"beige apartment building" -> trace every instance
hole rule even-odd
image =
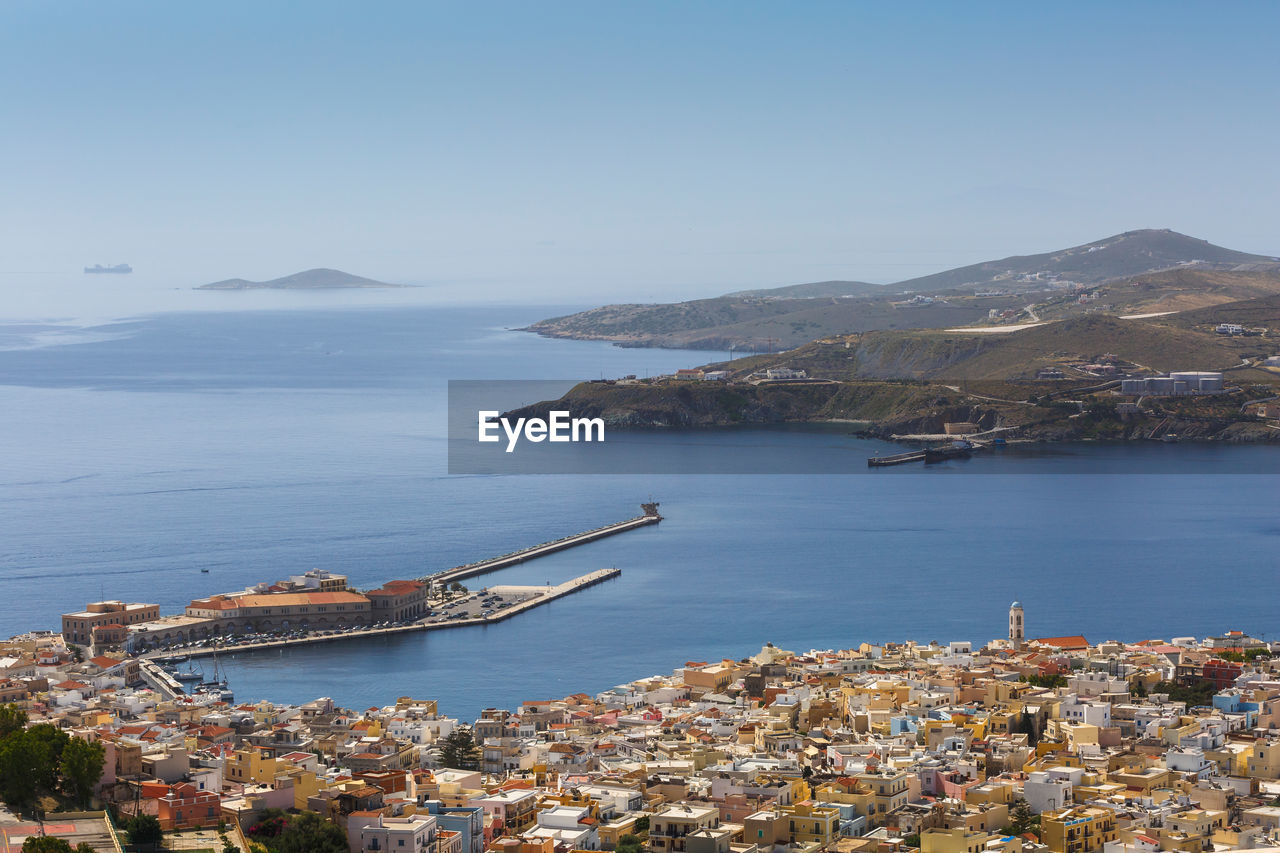
[[[127,603],[116,600],[108,600],[88,604],[83,611],[62,614],[62,635],[68,643],[87,645],[93,642],[93,629],[116,625],[126,630],[130,625],[156,620],[159,615],[159,604]]]

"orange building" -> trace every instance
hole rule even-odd
[[[222,818],[220,797],[216,792],[200,790],[190,783],[182,782],[169,786],[164,796],[159,797],[157,816],[162,828],[167,831],[200,827],[215,827]]]

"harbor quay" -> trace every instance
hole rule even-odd
[[[375,589],[361,591],[350,587],[346,576],[317,568],[273,583],[261,583],[247,589],[192,600],[180,614],[161,616],[158,605],[114,600],[89,603],[84,610],[61,615],[62,637],[70,644],[88,649],[91,656],[103,653],[150,655],[180,649],[188,656],[211,654],[218,649],[272,648],[291,644],[325,642],[380,633],[431,630],[500,621],[621,574],[617,569],[598,570],[557,585],[467,589],[462,581],[662,521],[655,503],[644,503],[640,516],[495,557],[412,579],[390,581]]]
[[[533,696],[513,708],[486,707],[476,719],[458,719],[429,697],[404,696],[364,710],[345,708],[326,696],[294,705],[263,696],[237,702],[212,694],[188,695],[150,658],[83,657],[61,634],[39,631],[3,643],[10,674],[0,687],[8,723],[0,744],[47,723],[65,739],[80,739],[96,756],[85,810],[42,813],[46,834],[101,832],[109,841],[141,815],[155,817],[168,848],[217,827],[229,845],[245,850],[292,827],[319,826],[335,840],[323,849],[444,853],[917,853],[1178,853],[1280,849],[1280,645],[1235,630],[1208,637],[1173,636],[1132,642],[1034,636],[1026,609],[1014,601],[998,638],[984,641],[858,643],[850,648],[800,651],[768,644],[741,658],[675,662],[672,671],[557,698]],[[0,814],[6,844],[38,827],[22,801]]]

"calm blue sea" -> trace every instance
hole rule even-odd
[[[438,698],[447,713],[472,718],[480,708],[603,688],[698,659],[745,656],[769,641],[788,648],[845,647],[867,640],[986,640],[1002,634],[1010,600],[1024,602],[1031,635],[1085,634],[1090,640],[1200,635],[1236,628],[1274,637],[1280,626],[1274,600],[1280,551],[1276,476],[1247,472],[1276,469],[1280,448],[1173,445],[1044,447],[981,459],[866,474],[864,458],[888,446],[854,439],[840,427],[642,435],[629,438],[631,451],[716,460],[714,470],[754,469],[761,454],[779,460],[777,470],[859,471],[860,476],[702,474],[447,476],[444,384],[449,379],[553,379],[665,372],[707,361],[712,355],[549,340],[506,330],[560,312],[555,308],[402,307],[173,313],[64,333],[56,327],[0,327],[0,633],[58,626],[58,614],[102,597],[154,601],[174,613],[190,599],[320,567],[347,574],[360,587],[443,568],[635,515],[642,500],[660,500],[666,522],[485,577],[484,583],[544,583],[615,565],[623,576],[499,625],[230,659],[236,697],[300,701],[326,694],[353,708],[381,704],[403,695]]]

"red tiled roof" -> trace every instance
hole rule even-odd
[[[367,600],[364,596],[350,591],[331,591],[327,592],[297,592],[260,595],[256,594],[241,596],[236,599],[240,607],[282,607],[302,605],[318,605],[359,603]]]
[[[420,582],[411,580],[394,580],[386,583],[379,589],[372,590],[366,593],[367,596],[387,596],[402,595],[422,588],[426,585]]]
[[[1032,643],[1037,643],[1068,650],[1083,649],[1090,647],[1088,641],[1082,635],[1058,636],[1057,637],[1037,638],[1030,641]]]

